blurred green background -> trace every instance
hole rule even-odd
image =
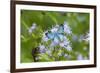
[[[34,60],[32,54],[32,49],[36,48],[41,42],[41,40],[43,36],[42,34],[49,29],[50,29],[57,24],[60,25],[58,24],[63,24],[65,21],[68,22],[69,25],[72,30],[72,33],[76,36],[72,36],[74,35],[68,37],[72,45],[72,51],[60,50],[56,52],[60,53],[58,52],[63,51],[72,57],[68,60],[77,60],[77,56],[79,56],[76,54],[80,53],[84,58],[85,59],[89,59],[89,40],[88,42],[83,40],[84,41],[79,41],[79,37],[82,35],[84,38],[87,32],[88,34],[89,30],[89,20],[90,18],[89,13],[84,13],[68,12],[59,12],[47,11],[43,11],[27,10],[21,10],[21,26],[20,24],[21,28],[21,37],[20,35],[21,43],[21,62],[27,63],[34,62]],[[33,25],[31,24],[36,23],[38,27],[38,29],[37,29],[31,34],[29,34],[28,29]],[[52,61],[56,61],[52,58],[48,57],[49,56],[45,54],[39,62]],[[64,59],[63,56],[58,60],[67,60],[69,59]],[[57,56],[57,54],[56,54],[52,56]]]

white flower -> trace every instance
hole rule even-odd
[[[52,41],[50,45],[52,47],[56,46],[60,43],[57,43],[53,41]]]
[[[47,54],[51,55],[51,50],[47,50],[47,52],[46,50]]]
[[[81,35],[79,39],[80,42],[84,40],[84,41],[88,42],[90,38],[89,37],[89,33],[85,34],[87,35]]]
[[[64,36],[64,41],[59,44],[62,48],[63,47],[69,51],[73,50],[72,49],[72,47],[70,45],[70,41],[65,37]]]
[[[68,34],[71,34],[72,32],[70,27],[69,27],[67,22],[64,22],[64,32]]]
[[[65,47],[63,48],[65,48],[69,51],[72,51],[72,47],[69,45]]]
[[[75,41],[79,40],[78,39],[78,36],[77,35],[73,35],[72,39]]]
[[[43,40],[44,41],[48,41],[49,39],[47,37],[43,37],[42,41]]]
[[[80,53],[77,57],[77,60],[83,60],[84,59],[82,55]]]
[[[42,40],[46,42],[47,41],[49,40],[47,36],[46,36],[44,32],[42,39]]]
[[[65,48],[69,51],[73,50],[72,49],[70,45],[70,42],[64,34],[62,35],[58,34],[59,25],[57,25],[50,30],[53,35],[51,35],[49,36],[54,38],[53,39],[49,38],[45,35],[48,31],[44,32],[42,40],[45,41],[51,40],[51,42],[50,47],[54,47],[58,45],[59,45],[64,48]],[[64,22],[64,32],[68,33],[66,34],[71,34],[72,33],[70,28],[66,22]],[[62,28],[62,30],[63,30],[63,29]]]
[[[36,24],[34,22],[30,28],[29,28],[28,32],[31,34],[36,28]]]
[[[40,45],[39,48],[41,49],[45,49],[45,46],[44,45]]]
[[[32,30],[30,29],[27,31],[30,33],[32,33]]]
[[[64,47],[64,43],[62,43],[58,44],[62,47]]]
[[[71,57],[71,55],[65,54],[64,56],[65,58],[70,59]]]
[[[90,38],[90,35],[91,34],[87,33],[84,40],[87,42],[88,42]]]
[[[67,45],[71,42],[67,39],[68,38],[64,39],[63,43],[66,45]]]
[[[64,47],[68,45],[69,43],[69,41],[65,40],[59,44],[61,47]]]
[[[67,58],[68,56],[68,54],[63,55]]]
[[[40,48],[39,51],[41,53],[45,53],[46,51],[46,49],[44,45],[40,45],[39,48]]]
[[[82,35],[80,35],[79,40],[79,42],[82,42],[84,38],[84,36]]]
[[[55,27],[51,29],[51,32],[57,32],[58,28],[56,27]]]
[[[62,56],[62,53],[60,52],[58,52],[58,56]]]

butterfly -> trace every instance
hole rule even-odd
[[[45,34],[49,39],[56,43],[60,43],[59,42],[64,40],[64,27],[62,23],[61,25],[58,26],[60,27],[54,27],[54,28],[50,30],[46,33]]]

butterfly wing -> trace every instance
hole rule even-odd
[[[54,36],[54,40],[53,38],[54,43],[58,44],[60,41],[58,36],[59,35],[55,33]]]
[[[61,24],[58,29],[58,31],[57,35],[61,42],[62,41],[64,40],[64,26],[65,25]]]
[[[64,28],[63,24],[61,24],[58,29],[58,33],[64,33]]]
[[[54,39],[54,33],[50,31],[49,30],[46,34],[47,37],[52,40]]]
[[[62,41],[64,40],[64,34],[62,33],[58,33],[58,35],[57,35],[61,42]]]

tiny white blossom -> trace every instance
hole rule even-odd
[[[64,45],[68,46],[66,45],[70,44],[70,41],[67,39],[63,41]]]
[[[78,39],[78,36],[77,35],[73,35],[72,39],[75,41],[79,40]]]
[[[82,42],[84,38],[84,36],[82,34],[79,38],[79,42]]]
[[[63,55],[67,58],[68,56],[68,54]]]
[[[65,40],[59,44],[61,47],[64,47],[68,45],[69,43],[69,41]]]
[[[38,60],[41,58],[37,57],[34,59]]]
[[[69,51],[72,51],[72,47],[69,45],[65,47],[63,48],[65,48]]]
[[[30,33],[32,33],[32,30],[30,29],[27,31]]]
[[[84,40],[84,41],[88,42],[90,38],[89,37],[89,33],[85,34],[87,35],[81,35],[79,39],[80,42]]]
[[[77,60],[83,60],[84,59],[82,55],[80,53],[77,57]]]
[[[51,29],[51,32],[57,32],[58,28],[56,27],[55,27]]]
[[[64,22],[64,32],[68,34],[71,34],[72,32],[70,27],[69,27],[67,22]]]
[[[64,35],[63,40],[60,44],[63,46],[64,45],[66,45],[70,42],[68,40]]]
[[[46,50],[47,54],[51,55],[51,50],[47,50],[47,52]]]
[[[59,43],[54,42],[53,40],[50,45],[52,47],[59,45],[57,44]]]
[[[87,33],[84,40],[87,42],[88,42],[90,38],[90,35],[91,34]]]
[[[59,39],[55,37],[53,41],[55,45],[56,44],[59,44],[60,42],[60,40]]]
[[[40,45],[39,48],[40,48],[39,51],[41,53],[45,53],[46,51],[46,49],[44,45]]]
[[[49,39],[47,37],[43,37],[42,41],[43,40],[44,41],[48,41]]]
[[[34,22],[32,25],[28,30],[29,33],[31,34],[34,30],[35,28],[36,30],[36,24]]]
[[[64,36],[64,41],[59,44],[62,48],[63,47],[69,51],[73,50],[72,49],[72,47],[70,45],[70,41],[65,37]]]
[[[64,43],[62,43],[58,44],[62,47],[64,47]]]
[[[47,36],[45,35],[45,31],[42,38],[43,42],[44,40],[45,42],[49,40]]]
[[[39,48],[41,49],[45,49],[45,46],[44,45],[40,45]]]
[[[66,59],[70,59],[71,57],[71,55],[66,54],[64,56]]]

